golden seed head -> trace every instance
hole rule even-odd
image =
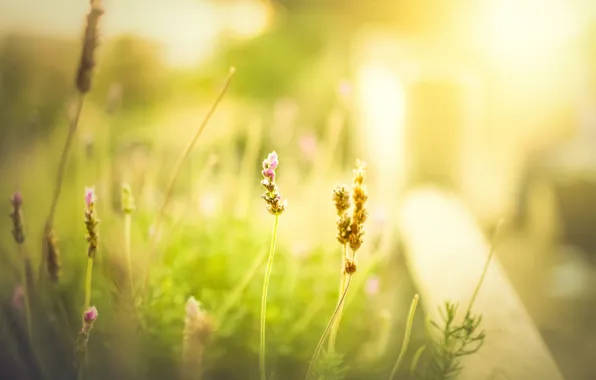
[[[343,215],[350,207],[350,193],[347,187],[343,185],[338,185],[333,191],[333,195],[332,197],[335,204],[336,209],[339,216]]]
[[[356,260],[352,258],[346,258],[345,261],[344,269],[345,273],[351,275],[355,273],[357,271],[357,267]]]
[[[368,216],[368,212],[365,205],[368,198],[364,185],[365,169],[365,164],[358,160],[356,169],[354,171],[353,187],[352,192],[353,206],[352,218],[350,228],[349,244],[351,249],[355,252],[360,248],[363,242],[364,229],[363,226]]]

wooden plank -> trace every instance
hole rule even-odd
[[[460,312],[464,313],[481,274],[490,250],[490,245],[471,214],[459,199],[435,188],[426,188],[409,191],[399,206],[399,224],[409,266],[420,293],[422,304],[434,320],[440,320],[437,309],[446,299],[460,303]],[[493,257],[483,285],[474,304],[473,312],[485,315],[482,323],[487,335],[485,343],[479,352],[462,360],[464,368],[460,380],[562,380],[563,377],[537,329],[499,263],[497,257]]]

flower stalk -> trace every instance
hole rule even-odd
[[[272,271],[277,235],[279,217],[285,210],[286,206],[286,202],[279,193],[275,181],[276,173],[275,171],[279,163],[278,156],[274,150],[263,162],[263,167],[262,174],[264,178],[261,183],[266,191],[261,196],[266,203],[267,210],[275,217],[269,253],[263,286],[261,302],[260,339],[260,352],[259,359],[261,380],[266,380],[265,358],[266,318],[267,297],[270,277]]]
[[[87,350],[90,332],[93,327],[94,323],[98,317],[98,312],[96,306],[91,306],[86,309],[83,313],[81,330],[79,332],[75,344],[75,349],[76,365],[78,372],[78,378],[81,379],[83,378],[83,371],[84,367],[87,357]]]
[[[93,263],[97,251],[99,234],[97,228],[100,221],[96,216],[95,207],[96,197],[94,188],[87,188],[85,194],[85,225],[87,233],[87,241],[88,245],[87,254],[88,257],[87,266],[85,288],[85,292],[84,311],[90,307],[92,286]]]
[[[42,240],[42,258],[39,270],[39,280],[43,277],[44,272],[43,267],[45,263],[51,279],[57,282],[59,265],[58,260],[58,251],[55,238],[54,223],[54,218],[58,203],[61,194],[62,186],[71,148],[78,125],[84,102],[85,96],[90,90],[93,71],[95,64],[95,53],[98,43],[98,28],[99,20],[104,12],[103,8],[99,0],[91,0],[90,3],[91,8],[87,16],[82,49],[75,80],[75,85],[77,92],[74,115],[71,119],[69,128],[64,146],[61,155],[49,213],[46,220]]]
[[[333,198],[338,215],[337,225],[338,229],[337,239],[343,247],[343,264],[340,279],[340,293],[339,300],[328,324],[316,347],[306,375],[306,380],[310,377],[327,336],[331,333],[328,350],[332,354],[335,350],[335,342],[344,305],[352,277],[357,269],[356,254],[363,242],[364,229],[363,225],[369,215],[365,205],[368,198],[364,185],[365,164],[358,160],[354,175],[351,197],[353,202],[350,206],[350,194],[345,186],[336,187],[333,194]],[[352,205],[352,215],[347,213]],[[347,252],[347,246],[350,246],[350,253]]]

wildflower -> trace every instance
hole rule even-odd
[[[200,378],[202,370],[203,353],[213,331],[213,323],[207,314],[202,308],[200,304],[192,295],[187,301],[186,306],[186,315],[183,336],[183,349],[184,377],[188,379]]]
[[[260,380],[266,380],[265,357],[265,332],[266,310],[268,287],[272,269],[276,242],[279,217],[285,210],[286,204],[279,193],[275,181],[275,171],[280,163],[277,154],[274,150],[262,163],[263,170],[262,174],[264,178],[261,183],[266,191],[262,196],[267,204],[267,209],[271,214],[275,215],[275,219],[274,223],[270,249],[265,274],[261,302],[260,339],[260,351],[259,358]]]
[[[262,174],[264,178],[261,183],[266,191],[261,197],[264,199],[267,204],[267,210],[274,215],[281,215],[285,210],[286,202],[279,193],[275,181],[275,171],[279,163],[277,153],[274,151],[268,155],[267,159],[264,160],[262,165],[263,167]]]
[[[25,237],[23,229],[22,214],[21,205],[22,207],[22,197],[20,193],[16,192],[11,199],[11,203],[13,207],[13,211],[10,215],[13,223],[13,228],[12,233],[15,240],[18,244],[23,244],[25,240]]]
[[[83,324],[82,329],[86,334],[90,331],[93,326],[93,324],[98,317],[98,312],[96,307],[94,306],[90,306],[83,314]]]
[[[95,306],[90,306],[83,312],[82,325],[77,337],[75,344],[76,364],[79,370],[82,366],[86,356],[89,337],[90,332],[94,324],[98,317],[98,312]]]
[[[87,21],[84,35],[84,39],[82,52],[76,78],[76,86],[79,92],[82,94],[89,92],[91,85],[92,72],[95,65],[95,51],[98,44],[98,23],[99,19],[104,13],[100,0],[90,0],[91,9],[87,16]]]
[[[98,244],[98,235],[97,227],[100,221],[97,218],[95,212],[95,205],[96,199],[95,190],[92,188],[87,188],[85,192],[85,224],[87,232],[88,252],[88,258],[94,258],[97,250]]]

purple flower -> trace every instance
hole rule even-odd
[[[98,317],[98,312],[95,306],[91,306],[85,311],[83,315],[84,323],[87,324],[92,324]]]
[[[262,171],[262,175],[266,178],[269,179],[270,182],[274,182],[275,178],[275,171],[271,168],[267,168]]]
[[[95,190],[92,186],[91,188],[86,188],[85,193],[85,203],[88,208],[95,204],[96,200]]]
[[[270,169],[275,170],[277,167],[279,162],[278,161],[278,157],[277,153],[274,151],[270,153],[269,153],[268,157],[263,162],[263,169]]]

